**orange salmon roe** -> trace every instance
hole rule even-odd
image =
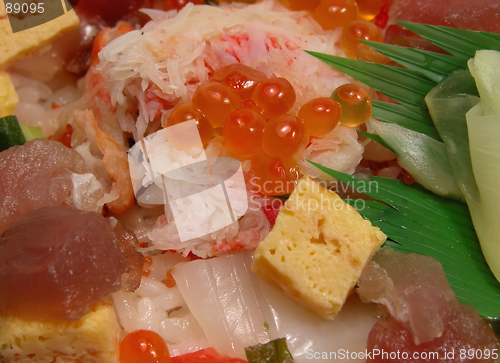
[[[260,108],[271,117],[280,116],[284,114],[290,110],[295,102],[296,98],[296,95],[292,85],[286,79],[280,78],[271,78],[260,83],[255,89],[252,95],[252,99],[255,103]]]
[[[371,41],[378,42],[383,42],[383,35],[381,30],[374,24],[368,21],[356,20],[345,25],[342,32],[341,39],[341,43],[342,47],[346,54],[350,58],[357,58],[357,49],[358,45],[363,45],[358,39]]]
[[[126,335],[120,344],[119,353],[120,363],[135,363],[139,362],[144,363],[170,363],[170,354],[167,346],[163,339],[155,332],[148,330],[136,330]]]
[[[275,157],[290,157],[297,152],[301,144],[304,135],[302,122],[295,116],[289,114],[270,120],[265,126],[262,139],[262,149],[267,155]]]
[[[151,273],[150,267],[151,267],[153,260],[151,256],[145,256],[144,259],[143,269],[142,272],[142,276],[149,277]]]
[[[332,30],[344,27],[351,22],[356,20],[373,21],[375,25],[381,28],[385,28],[388,18],[388,11],[392,0],[278,0],[291,10],[295,10],[308,11],[324,30]],[[354,46],[354,51],[351,52],[351,58],[355,58],[356,50],[356,46]]]
[[[250,99],[245,99],[242,104],[242,106],[246,108],[251,109],[260,114],[266,119],[268,118],[268,117],[260,107],[258,107],[254,101]]]
[[[144,265],[147,266],[151,266],[151,265],[153,261],[152,257],[150,256],[145,256],[144,259]]]
[[[192,104],[202,112],[214,127],[222,127],[225,119],[232,109],[241,106],[242,100],[229,86],[218,82],[210,81],[199,86],[194,93],[192,99]]]
[[[171,270],[169,270],[166,272],[166,276],[165,285],[169,288],[171,288],[176,286],[176,282],[171,273]]]
[[[371,97],[367,90],[356,84],[344,84],[336,89],[332,94],[332,98],[340,104],[342,111],[339,122],[345,126],[352,127],[358,126],[364,123],[371,116],[372,106]]]
[[[254,172],[255,170],[254,176],[250,181],[252,186],[256,187],[259,192],[266,195],[277,195],[290,194],[293,190],[299,177],[299,168],[296,162],[291,158],[279,158],[271,157],[262,153],[258,158],[256,158],[251,162],[255,165]]]
[[[261,114],[250,108],[242,107],[234,110],[230,113],[225,122],[223,128],[223,134],[226,147],[232,152],[238,155],[249,156],[253,155],[259,152],[261,148],[261,144],[262,136],[265,124],[265,119]]]
[[[250,98],[255,87],[261,82],[267,79],[265,74],[248,66],[238,63],[218,69],[212,76],[211,80],[223,83],[227,85],[243,99]]]
[[[322,98],[317,98],[308,102],[302,106],[298,113],[298,117],[303,121],[304,132],[309,135],[314,136],[320,136],[328,133],[334,129],[338,123],[341,113],[341,108],[339,102],[327,97]]]
[[[206,117],[191,103],[185,103],[176,107],[172,112],[167,121],[167,127],[175,125],[190,120],[194,120],[196,124],[203,144],[206,145],[210,140],[212,138],[213,130],[212,126]]]
[[[178,105],[172,112],[167,122],[167,126],[195,119],[205,146],[214,138],[220,140],[229,152],[240,160],[251,160],[251,169],[249,173],[254,176],[252,183],[263,194],[276,195],[292,193],[299,176],[299,167],[293,156],[306,145],[310,137],[320,137],[329,133],[340,123],[352,127],[360,125],[368,119],[371,114],[371,98],[368,92],[360,86],[353,84],[341,86],[329,97],[316,98],[305,103],[295,115],[289,113],[296,101],[295,91],[291,83],[285,79],[276,77],[268,78],[261,72],[241,64],[233,64],[215,71],[210,81],[201,85],[195,90],[191,103]],[[175,286],[175,281],[169,272],[164,283],[168,286]]]
[[[358,8],[356,2],[353,0],[321,0],[320,4],[316,8],[312,14],[315,20],[326,30],[333,30],[337,28],[342,27],[346,24],[357,19],[358,15]]]
[[[356,0],[357,5],[358,7],[359,13],[358,15],[360,19],[367,21],[369,21],[375,18],[379,13],[381,9],[382,4],[382,0]]]

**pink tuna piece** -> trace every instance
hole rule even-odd
[[[0,234],[7,229],[14,218],[23,214],[41,207],[66,204],[71,196],[73,188],[70,172],[79,173],[85,173],[89,171],[82,157],[74,150],[66,147],[61,143],[44,139],[35,139],[21,146],[12,147],[0,153]]]
[[[78,319],[89,311],[89,307],[110,293],[119,289],[125,266],[125,260],[119,248],[117,238],[109,222],[98,213],[81,211],[68,206],[53,206],[41,208],[23,215],[15,220],[6,232],[0,236],[0,312],[11,314],[30,319],[44,319],[67,320]]]
[[[449,285],[441,265],[437,260],[428,256],[395,252],[388,248],[378,252],[364,270],[360,278],[357,291],[362,301],[380,303],[386,306],[391,316],[388,320],[378,322],[370,332],[367,350],[377,349],[389,352],[440,352],[439,361],[450,362],[474,362],[474,359],[461,359],[459,355],[460,349],[480,349],[484,351],[498,348],[498,342],[492,329],[484,323],[479,315],[473,308],[459,303]],[[367,362],[398,362],[402,361],[429,362],[438,361],[435,356],[428,359],[404,359],[378,356]],[[455,350],[455,357],[444,357],[445,353]]]
[[[396,20],[414,22],[435,25],[439,25],[465,29],[485,31],[489,32],[500,33],[500,2],[488,0],[478,0],[474,1],[466,0],[443,0],[439,1],[431,0],[394,0],[389,11],[389,17],[392,21]]]
[[[445,324],[443,315],[451,302],[456,302],[455,294],[449,285],[441,265],[438,261],[430,257],[413,254],[404,255],[386,248],[377,253],[366,267],[358,283],[358,294],[363,301],[380,303],[386,306],[392,316],[397,320],[403,322],[409,322],[414,332],[414,339],[417,344],[429,341],[441,335]]]
[[[413,342],[408,324],[402,324],[393,319],[377,322],[370,332],[368,339],[367,348],[369,352],[380,352],[380,355],[374,355],[367,359],[367,363],[411,362],[420,363],[434,363],[475,362],[480,363],[493,362],[498,350],[498,343],[494,334],[488,326],[484,323],[474,309],[466,305],[462,305],[454,310],[442,335],[428,342],[417,345]]]

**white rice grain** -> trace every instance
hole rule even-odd
[[[155,305],[158,309],[162,309],[166,311],[169,311],[176,308],[181,307],[186,305],[186,304],[178,288],[173,286],[172,288],[168,288],[167,292],[158,296],[153,300]]]
[[[124,331],[128,333],[138,329],[139,315],[136,306],[134,302],[134,293],[128,293],[123,290],[120,290],[112,294],[114,305],[115,310],[117,314],[119,321]]]

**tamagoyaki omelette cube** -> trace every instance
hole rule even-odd
[[[306,176],[299,179],[297,186],[277,216],[276,223],[271,232],[258,246],[255,252],[252,269],[255,273],[282,290],[287,295],[326,319],[333,319],[340,310],[356,283],[364,267],[386,239],[385,235],[336,194]]]
[[[40,2],[45,8],[44,13],[35,16],[46,17],[46,22],[38,26],[14,33],[13,32],[8,17],[4,1],[0,0],[0,69],[5,69],[15,61],[28,56],[36,51],[43,51],[45,46],[49,46],[50,42],[79,25],[79,19],[74,10],[67,11],[65,14],[50,21],[50,15],[54,13],[49,11],[49,7],[63,5],[57,0],[53,0],[46,2]],[[27,22],[33,17],[25,17]]]
[[[14,111],[17,106],[19,102],[19,98],[11,79],[9,73],[0,70],[0,117],[3,117],[14,114]]]
[[[121,330],[112,305],[101,303],[79,320],[73,321],[38,321],[26,320],[12,316],[0,316],[0,362],[35,363],[50,363],[54,362],[65,363],[118,363],[119,346]]]

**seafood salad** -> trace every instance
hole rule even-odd
[[[274,362],[348,359],[357,362],[494,362],[499,356],[495,324],[500,317],[500,287],[491,227],[495,222],[485,200],[492,187],[482,179],[482,159],[500,156],[498,149],[478,147],[485,136],[471,122],[497,116],[496,68],[500,67],[500,9],[494,3],[474,4],[468,13],[462,1],[452,1],[445,9],[427,0],[415,5],[405,0],[272,0],[233,2],[154,0],[61,1],[62,13],[51,18],[38,0],[24,10],[21,1],[0,2],[0,362]],[[440,37],[459,28],[461,40],[479,30],[494,40],[479,42],[477,56],[456,54]],[[458,108],[438,103],[459,96],[461,126],[443,120],[441,107]],[[415,55],[437,59],[437,66],[416,64]],[[462,266],[470,266],[470,277],[460,281]],[[482,279],[475,291],[471,282],[477,275]],[[436,27],[415,26],[426,21]],[[457,241],[452,247],[438,241]],[[46,8],[59,7],[57,0]],[[418,33],[431,28],[436,33]]]

